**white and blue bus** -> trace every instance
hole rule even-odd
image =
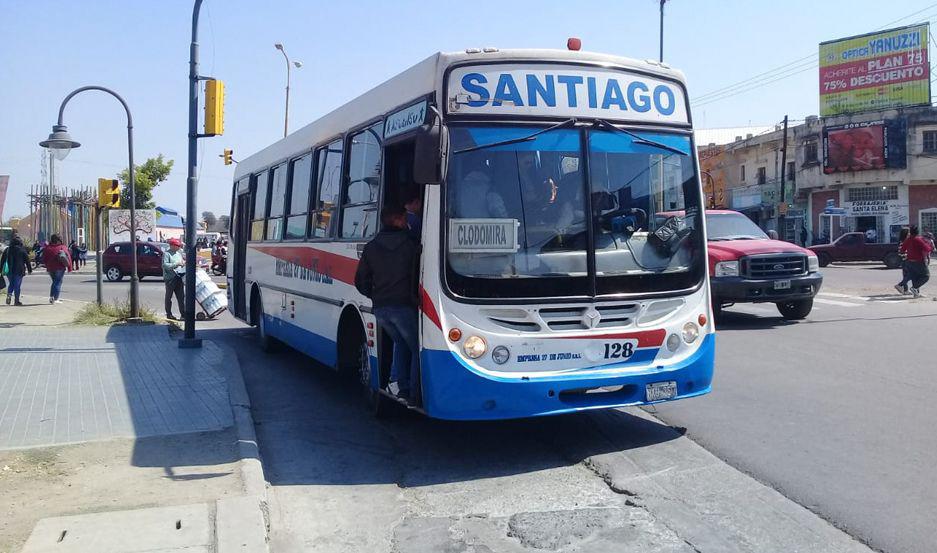
[[[447,419],[492,419],[536,416],[688,398],[710,392],[714,357],[714,335],[709,292],[702,195],[683,74],[659,63],[579,51],[472,49],[457,53],[437,53],[332,112],[238,163],[234,184],[228,288],[234,315],[256,327],[263,346],[284,343],[360,380],[373,407],[385,407],[392,346],[376,323],[369,300],[354,289],[354,276],[362,248],[376,232],[382,206],[399,205],[415,190],[423,199],[419,276],[422,403],[426,415]]]

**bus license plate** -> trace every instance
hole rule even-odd
[[[651,383],[646,385],[646,391],[647,401],[657,401],[671,399],[677,396],[677,386],[675,381],[667,381],[665,382],[661,382]]]
[[[785,290],[791,288],[791,281],[789,280],[774,281],[774,290]]]

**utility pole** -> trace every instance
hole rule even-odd
[[[779,234],[782,239],[785,238],[785,223],[786,203],[787,201],[785,192],[786,186],[787,145],[788,125],[788,117],[786,114],[783,121],[783,132],[781,152],[781,167],[780,174],[781,178],[780,189],[780,202],[778,205],[778,220]]]
[[[189,72],[188,147],[188,169],[186,193],[185,248],[185,263],[186,267],[184,287],[185,292],[184,297],[184,337],[178,342],[179,348],[200,348],[203,344],[195,335],[195,313],[196,305],[195,298],[197,259],[196,239],[197,207],[197,190],[198,116],[199,68],[198,21],[202,0],[195,0],[192,15]]]
[[[96,252],[95,256],[96,264],[96,302],[99,306],[103,304],[103,283],[102,235],[103,231],[102,218],[103,210],[99,205],[95,207],[95,246]]]
[[[664,28],[664,6],[667,0],[660,0],[660,29],[659,52],[659,61],[663,63],[663,50]]]

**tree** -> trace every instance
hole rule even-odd
[[[147,159],[143,164],[135,166],[135,188],[136,194],[135,209],[150,209],[156,206],[152,200],[153,190],[162,182],[168,179],[175,160],[165,160],[162,153],[156,157]],[[129,171],[125,169],[117,175],[123,186],[121,193],[121,208],[130,208]]]
[[[206,225],[206,229],[209,231],[213,230],[217,223],[217,218],[212,211],[204,211],[202,214],[202,218]]]
[[[230,225],[230,216],[226,215],[221,215],[217,221],[216,230],[220,232],[228,232]]]

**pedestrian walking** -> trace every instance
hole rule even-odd
[[[364,295],[372,299],[373,311],[381,329],[387,332],[393,342],[393,359],[388,390],[394,396],[403,399],[412,405],[418,405],[421,397],[419,365],[417,270],[419,259],[419,248],[412,236],[407,221],[407,214],[403,208],[384,206],[381,218],[383,229],[364,247],[355,276],[355,286]]]
[[[165,289],[164,303],[166,318],[170,320],[179,320],[172,314],[172,298],[174,294],[178,304],[180,315],[180,319],[184,318],[185,293],[183,277],[176,271],[184,267],[185,263],[184,257],[181,251],[182,244],[180,240],[173,238],[168,241],[169,249],[163,255],[162,265]]]
[[[49,243],[43,250],[42,259],[47,271],[52,280],[49,302],[50,304],[61,303],[60,297],[62,285],[65,273],[72,271],[72,260],[69,252],[69,248],[64,245],[59,235],[53,234],[50,238]]]
[[[10,305],[13,299],[15,306],[22,306],[20,299],[20,295],[22,279],[27,273],[32,274],[32,267],[29,258],[29,253],[19,236],[15,235],[11,238],[9,247],[5,250],[0,258],[0,270],[9,280],[9,284],[7,288],[6,305]]]
[[[915,298],[920,296],[920,289],[929,279],[929,270],[926,260],[930,255],[933,248],[930,244],[919,235],[919,231],[917,225],[911,225],[909,231],[909,237],[901,244],[907,253],[907,262],[909,274],[911,278],[911,285],[910,289],[911,293]]]
[[[71,266],[73,271],[80,269],[80,250],[78,245],[76,241],[72,240],[69,245],[69,251],[71,259]]]
[[[897,291],[904,295],[909,294],[908,284],[911,279],[907,262],[907,251],[905,250],[904,243],[907,239],[909,235],[909,228],[904,227],[900,230],[898,242],[899,244],[898,253],[901,258],[901,262],[902,278],[900,282],[894,286]]]

